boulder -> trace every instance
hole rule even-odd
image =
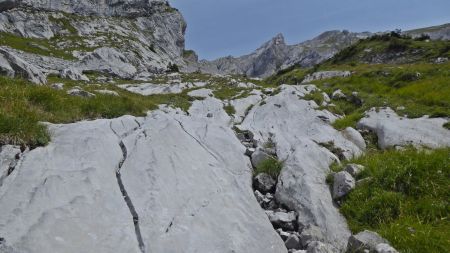
[[[0,71],[11,77],[22,77],[36,84],[45,84],[47,81],[45,76],[41,70],[29,63],[25,61],[14,53],[4,48],[0,48]]]
[[[352,189],[354,189],[356,184],[354,179],[351,174],[346,171],[342,171],[340,172],[339,172],[334,175],[333,190],[333,197],[334,199],[338,199],[343,197],[347,195]]]
[[[375,248],[375,252],[378,253],[398,253],[398,251],[394,248],[388,244],[386,243],[382,243],[378,244]]]
[[[110,75],[125,79],[130,79],[137,73],[137,69],[133,65],[129,63],[126,57],[120,52],[116,49],[112,48],[103,47],[97,49],[83,58],[79,67],[78,68],[85,70],[103,72]]]
[[[290,235],[289,235],[285,242],[285,245],[287,249],[300,249],[301,246],[300,241],[300,240],[297,235],[293,234],[292,234]]]
[[[347,166],[346,164],[345,171],[348,172],[351,176],[356,177],[366,168],[362,165],[356,164],[348,164]]]
[[[419,118],[410,119],[398,116],[391,108],[378,109],[373,108],[365,113],[365,117],[358,122],[357,127],[360,129],[367,129],[375,133],[378,138],[378,145],[381,149],[385,149],[391,147],[412,145],[418,147],[426,147],[433,148],[446,147],[450,146],[450,131],[444,128],[443,125],[449,121],[445,118],[430,118],[426,116]]]
[[[366,150],[366,143],[364,139],[360,133],[355,129],[351,127],[346,127],[342,132],[343,136],[344,136],[349,140],[359,147],[362,150]]]
[[[104,89],[102,90],[95,90],[96,93],[104,95],[116,96],[120,96],[119,95],[116,91],[113,91]]]
[[[270,221],[275,228],[280,228],[286,231],[294,231],[295,229],[296,216],[295,212],[291,212],[273,211],[266,211],[266,215],[267,214]]]
[[[268,159],[273,159],[273,157],[272,157],[268,154],[262,150],[261,149],[257,149],[251,156],[251,161],[254,168],[258,168],[261,164],[263,162]]]
[[[95,97],[95,94],[85,91],[79,87],[75,87],[67,91],[67,94],[73,96],[77,96],[86,98]]]
[[[273,192],[273,189],[274,191],[276,185],[276,181],[269,175],[266,173],[260,173],[254,177],[253,182],[253,187],[263,193]]]
[[[60,77],[63,78],[79,81],[89,81],[89,78],[82,73],[82,72],[83,71],[78,68],[73,67],[69,67],[60,71]]]
[[[351,252],[360,253],[364,253],[364,250],[375,251],[377,245],[382,244],[382,243],[387,244],[388,242],[378,234],[374,232],[366,230],[350,237],[348,242],[347,251]]]
[[[341,99],[345,99],[348,97],[342,92],[343,91],[339,89],[335,91],[332,94],[332,99],[336,100]]]
[[[52,88],[56,90],[63,90],[64,88],[64,83],[55,83],[51,85],[51,89]]]

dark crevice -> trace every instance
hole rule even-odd
[[[122,167],[128,156],[128,152],[126,147],[123,141],[121,140],[118,142],[122,152],[122,157],[119,162],[116,171],[116,178],[121,192],[125,202],[129,210],[132,217],[135,230],[136,239],[137,239],[140,250],[143,253],[145,253],[145,245],[142,238],[139,222],[139,217],[133,204],[131,199],[128,194],[122,180],[121,175],[121,171]],[[116,136],[120,139],[120,138],[111,126],[111,129]]]

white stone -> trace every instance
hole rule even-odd
[[[326,180],[329,170],[329,166],[339,158],[317,143],[333,142],[335,146],[341,149],[347,157],[362,155],[362,150],[328,123],[321,120],[318,116],[325,116],[332,121],[337,118],[327,111],[316,110],[317,106],[314,102],[299,99],[300,90],[304,90],[304,86],[280,86],[281,92],[276,95],[268,97],[265,104],[254,107],[239,127],[242,130],[249,130],[254,133],[254,138],[262,143],[271,137],[277,145],[277,153],[279,161],[284,161],[283,168],[279,177],[275,197],[278,202],[298,212],[299,219],[302,224],[310,224],[318,226],[324,235],[324,240],[340,249],[345,249],[350,232],[347,227],[345,220],[334,205]],[[280,108],[273,105],[280,104]]]
[[[412,145],[418,147],[426,147],[433,148],[446,147],[450,146],[450,131],[444,128],[443,126],[448,120],[444,118],[430,118],[426,117],[411,119],[400,117],[390,108],[382,109],[377,109],[373,108],[367,112],[365,117],[359,121],[358,128],[363,129],[368,129],[376,133],[378,137],[378,146],[383,149],[391,147]]]
[[[355,188],[356,184],[355,180],[352,176],[351,174],[346,171],[343,171],[339,172],[334,175],[333,190],[333,197],[334,199],[338,199],[343,197],[347,195],[351,190]]]

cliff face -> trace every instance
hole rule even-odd
[[[97,71],[123,78],[134,78],[165,70],[169,64],[183,64],[182,56],[184,48],[184,35],[186,24],[181,14],[164,0],[99,1],[97,4],[92,1],[54,0],[25,0],[21,1],[1,1],[0,6],[0,30],[3,43],[2,49],[17,57],[27,65],[31,65],[38,68],[41,76],[45,77],[49,74],[56,74],[67,73],[68,69],[80,74],[86,71]],[[25,72],[9,61],[11,68],[15,70],[15,74]],[[126,65],[126,71],[121,73],[115,70]],[[30,74],[25,74],[29,78]]]
[[[296,65],[307,67],[312,66],[325,60],[330,58],[344,48],[354,43],[360,39],[369,36],[369,33],[351,33],[347,31],[330,31],[324,33],[313,39],[294,45],[287,45],[282,34],[279,34],[264,44],[251,54],[239,57],[226,57],[211,61],[202,61],[194,65],[196,68],[208,73],[231,74],[235,74],[244,75],[252,77],[267,77],[275,73],[280,70]]]

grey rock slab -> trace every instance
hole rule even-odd
[[[204,101],[195,101],[189,117],[168,108],[166,114],[159,111],[151,113],[141,125],[140,130],[123,139],[128,155],[121,170],[123,181],[138,213],[143,241],[148,252],[228,252],[233,250],[237,252],[286,252],[285,246],[267,219],[255,199],[251,186],[252,173],[249,160],[244,155],[245,148],[239,142],[225,120],[208,119],[203,112],[214,108],[197,108],[211,106],[220,108],[221,102],[211,98]]]
[[[225,118],[218,120],[206,118],[199,108],[213,106],[220,108],[222,102],[212,99],[203,103],[194,103],[191,116],[172,109],[159,110],[151,113],[145,118],[126,116],[112,120],[99,120],[63,125],[48,125],[53,140],[48,146],[35,149],[25,155],[13,174],[6,178],[0,192],[0,230],[0,235],[5,238],[6,247],[22,252],[82,252],[88,250],[94,252],[167,252],[248,252],[287,252],[283,242],[275,231],[254,197],[251,185],[252,173],[249,159],[243,155],[245,148],[241,145]],[[123,192],[116,175],[120,175],[122,185],[126,192],[126,199]]]
[[[212,97],[213,95],[212,91],[211,89],[201,88],[203,89],[198,89],[188,92],[188,96],[195,97],[199,97],[203,98]]]
[[[377,245],[381,244],[382,243],[388,244],[388,241],[381,237],[378,233],[366,230],[354,235],[353,235],[349,238],[347,251],[352,252],[364,252],[364,250],[374,251]]]
[[[349,172],[345,171],[340,171],[342,172],[339,172],[334,175],[333,190],[333,197],[334,199],[338,199],[343,197],[347,195],[351,190],[355,188],[356,183],[354,178],[353,177]]]
[[[275,197],[278,202],[298,212],[299,222],[305,225],[310,224],[318,226],[324,235],[324,241],[333,245],[344,251],[350,234],[345,220],[333,204],[333,200],[326,179],[329,172],[329,166],[339,159],[331,152],[319,144],[331,142],[337,147],[348,157],[353,157],[362,154],[362,150],[340,132],[336,130],[328,123],[321,120],[318,116],[326,116],[332,121],[337,118],[329,112],[317,110],[317,106],[314,102],[302,100],[299,96],[305,90],[305,86],[294,86],[282,85],[280,93],[265,99],[266,103],[262,105],[256,105],[246,117],[242,124],[238,127],[242,130],[248,130],[254,133],[254,138],[264,144],[270,137],[276,144],[276,151],[279,160],[284,161],[283,168],[279,177]],[[273,106],[278,103],[281,107]]]
[[[0,235],[5,238],[6,245],[20,252],[82,252],[88,249],[93,252],[139,252],[132,219],[118,186],[115,174],[118,165],[123,156],[116,137],[110,128],[110,120],[98,120],[65,125],[49,125],[49,130],[52,136],[52,142],[47,146],[34,149],[25,155],[15,169],[14,173],[5,179],[0,191]]]
[[[426,147],[433,148],[446,147],[450,146],[450,131],[442,126],[449,120],[442,118],[429,118],[425,116],[420,118],[411,119],[398,116],[391,108],[379,109],[371,108],[366,114],[365,117],[358,122],[358,128],[363,129],[369,129],[378,135],[378,146],[383,149],[391,147],[412,145],[418,147]]]
[[[134,93],[140,94],[145,96],[159,94],[178,94],[182,92],[186,89],[206,86],[207,84],[203,82],[196,82],[192,83],[188,83],[168,84],[154,84],[150,83],[132,84],[128,84],[118,85],[118,87],[122,88]]]
[[[242,122],[246,115],[249,111],[251,107],[260,102],[263,98],[260,91],[258,90],[254,91],[256,94],[248,96],[248,97],[231,100],[230,103],[235,109],[236,113],[234,115],[235,119],[235,123],[239,123]]]

